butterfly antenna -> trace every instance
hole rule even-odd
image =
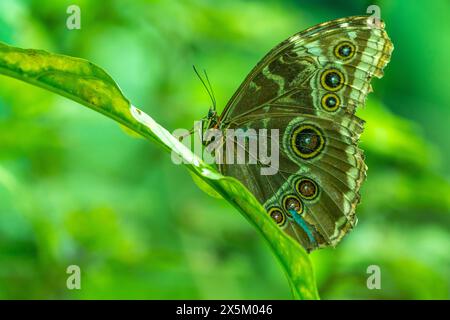
[[[208,84],[209,86],[213,101],[213,109],[216,110],[216,101],[213,89],[208,76],[206,70],[203,70],[205,76]]]
[[[192,135],[195,131],[195,128],[191,128],[187,133],[180,136],[178,138],[179,141],[183,141],[183,139],[187,137]]]
[[[200,80],[205,88],[213,104],[213,107],[215,111],[215,99],[212,93],[201,76],[200,75],[195,66],[193,64],[193,68],[197,76]],[[209,81],[208,79],[208,83],[209,85]],[[206,77],[207,79],[207,76]]]

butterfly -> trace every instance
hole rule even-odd
[[[363,131],[364,121],[355,115],[355,109],[365,104],[366,95],[373,90],[370,84],[372,76],[382,78],[384,68],[390,60],[393,45],[384,29],[384,23],[373,24],[373,18],[366,16],[353,16],[319,24],[292,36],[275,47],[254,67],[227,104],[220,116],[213,109],[209,111],[206,129],[217,129],[224,131],[231,129],[279,129],[279,141],[272,141],[279,145],[279,170],[274,175],[262,175],[259,170],[262,164],[258,162],[251,164],[218,164],[218,170],[225,175],[235,177],[247,187],[264,207],[267,213],[282,230],[294,238],[309,252],[315,249],[336,245],[357,223],[355,211],[360,199],[359,190],[366,177],[366,167],[363,152],[358,146],[359,137]]]

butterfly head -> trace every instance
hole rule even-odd
[[[207,118],[210,119],[218,118],[217,117],[217,112],[214,107],[210,107],[209,111],[208,112]]]
[[[218,114],[215,108],[215,107],[211,106],[208,112],[207,119],[207,128],[210,128],[215,127],[218,123]]]

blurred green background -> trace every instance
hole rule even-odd
[[[16,46],[41,49],[86,58],[105,68],[119,84],[128,98],[171,131],[177,128],[190,128],[194,121],[206,115],[210,102],[203,87],[192,71],[192,65],[207,69],[221,109],[252,67],[275,45],[292,34],[314,24],[345,16],[363,14],[370,4],[378,4],[395,48],[383,80],[373,80],[374,93],[369,95],[367,107],[358,114],[368,122],[361,141],[369,167],[368,178],[362,189],[362,203],[358,208],[359,224],[336,249],[326,249],[311,253],[320,294],[323,299],[449,299],[450,244],[449,91],[450,5],[447,0],[425,1],[136,1],[58,1],[0,0],[0,41]],[[227,202],[209,197],[196,187],[184,167],[173,165],[168,154],[147,141],[130,137],[112,121],[84,107],[51,93],[2,76],[0,80],[0,298],[37,298],[272,299],[291,298],[288,284],[276,260],[256,230]],[[81,290],[67,290],[66,285],[66,267],[72,264],[80,265],[82,271]],[[66,9],[71,3],[81,6],[81,30],[68,30]],[[381,290],[369,290],[366,286],[368,265],[378,265],[381,269]]]

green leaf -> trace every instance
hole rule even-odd
[[[213,188],[203,180],[197,175],[191,172],[190,173],[193,181],[197,186],[197,187],[205,193],[212,197],[219,199],[223,199],[221,195]]]
[[[172,152],[180,157],[187,168],[207,185],[238,209],[243,215],[262,235],[268,243],[281,265],[288,279],[294,298],[299,299],[318,299],[318,294],[312,268],[308,254],[300,245],[288,236],[275,224],[252,194],[236,179],[222,175],[212,167],[205,163],[148,115],[134,106],[126,99],[117,85],[109,75],[99,67],[83,59],[54,54],[39,50],[27,50],[13,47],[0,43],[0,73],[46,89],[71,99],[107,116],[136,133],[153,141],[167,151]]]

